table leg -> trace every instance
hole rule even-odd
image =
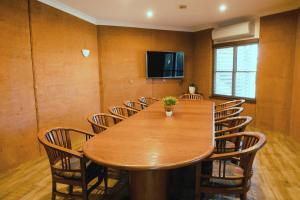
[[[133,200],[167,200],[167,181],[168,173],[167,171],[159,170],[151,170],[147,171],[131,171],[130,174],[130,199]]]

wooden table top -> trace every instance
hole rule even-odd
[[[131,117],[101,133],[92,138],[84,145],[83,150],[86,157],[99,164],[107,166],[130,170],[140,170],[169,169],[176,168],[188,165],[196,162],[208,156],[212,153],[214,147],[213,143],[214,139],[213,129],[214,125],[213,123],[214,103],[209,101],[201,101],[181,100],[175,107],[173,117],[166,117],[162,102],[158,102],[143,110]]]

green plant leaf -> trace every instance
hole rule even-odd
[[[165,106],[169,106],[176,105],[177,101],[177,98],[172,96],[168,96],[163,98],[163,102]]]

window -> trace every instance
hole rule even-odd
[[[258,54],[258,42],[245,44],[235,45],[219,47],[215,47],[214,53],[215,57],[214,68],[214,84],[213,92],[214,96],[223,96],[235,98],[242,98],[254,100],[256,97],[256,77]]]

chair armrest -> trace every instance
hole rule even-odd
[[[112,114],[107,114],[107,116],[109,116],[113,118],[119,119],[120,120],[124,120],[124,117],[120,117]]]
[[[55,145],[49,142],[44,139],[38,138],[41,143],[53,149],[64,152],[64,153],[69,155],[72,156],[76,157],[77,158],[81,158],[79,159],[83,158],[83,154],[82,154],[79,152],[78,151],[66,148]]]
[[[237,133],[220,136],[216,137],[215,136],[215,140],[225,140],[234,138],[241,137],[245,135],[245,131],[244,133]],[[227,130],[229,130],[228,128]]]
[[[142,108],[143,109],[148,107],[149,105],[144,103],[140,101],[137,103],[141,103],[140,104]]]
[[[138,112],[141,110],[139,109],[127,106],[126,107],[134,110]]]
[[[133,103],[135,103],[139,104],[143,106],[147,106],[148,105],[141,102],[136,101]]]
[[[114,113],[112,114],[115,118],[116,117],[123,120],[127,119],[127,117]]]
[[[230,101],[228,101],[217,105],[214,107],[221,107],[222,109],[222,106],[225,106],[229,104],[234,102],[234,100]]]
[[[99,127],[100,127],[106,130],[106,129],[110,128],[109,127],[102,125],[96,123],[92,121],[88,118],[87,117],[88,122],[93,125]]]
[[[235,126],[237,127],[228,128],[221,130],[219,130],[215,131],[215,135],[222,134],[220,133],[230,132],[240,128],[240,126]],[[216,136],[216,138],[219,137],[221,136]]]
[[[128,107],[124,107],[129,111],[131,111],[136,113],[139,112],[135,109],[130,108]]]
[[[83,134],[89,136],[93,137],[94,135],[95,137],[95,134],[90,132],[86,132],[74,129],[68,129],[71,131]]]

